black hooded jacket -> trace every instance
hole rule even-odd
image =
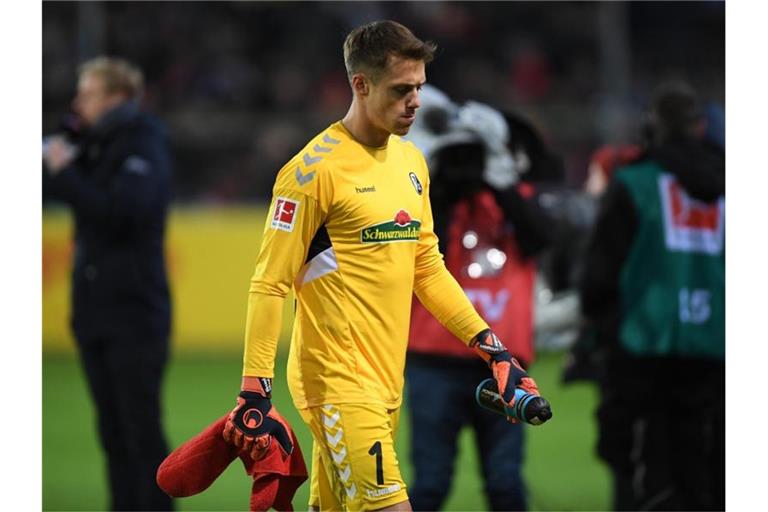
[[[167,337],[170,330],[170,302],[164,257],[163,242],[167,212],[171,196],[171,180],[172,164],[165,130],[155,118],[140,111],[134,103],[128,102],[105,115],[80,141],[76,161],[53,178],[44,172],[43,185],[43,198],[66,202],[73,209],[75,225],[75,249],[72,290],[72,324],[79,341],[113,336],[142,337]]]
[[[431,184],[430,197],[435,225],[434,230],[438,237],[440,252],[446,254],[449,228],[455,207],[459,202],[483,190],[490,190],[494,194],[497,203],[503,212],[506,222],[511,226],[518,247],[525,258],[536,256],[553,243],[552,233],[554,228],[554,222],[534,200],[524,198],[516,187],[512,186],[505,190],[496,190],[485,183],[481,171],[485,164],[485,151],[482,145],[478,143],[454,144],[442,149],[435,155],[436,164],[433,170],[434,178]]]
[[[588,247],[580,289],[582,312],[594,329],[598,343],[609,342],[612,346],[617,337],[619,325],[619,277],[625,261],[632,246],[638,223],[635,207],[627,189],[614,179],[602,199],[597,219]],[[671,142],[649,149],[638,160],[652,159],[674,176],[692,198],[708,203],[725,194],[725,155],[721,149],[705,141],[688,140]]]

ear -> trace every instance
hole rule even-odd
[[[352,76],[351,84],[354,93],[361,96],[367,96],[370,91],[370,86],[368,81],[366,77],[361,73],[357,73]]]

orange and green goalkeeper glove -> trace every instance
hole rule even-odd
[[[514,405],[515,397],[515,388],[519,388],[531,394],[540,395],[535,381],[523,369],[516,359],[512,357],[496,335],[488,328],[479,333],[471,340],[470,344],[482,359],[486,361],[490,368],[498,387],[498,391],[509,408]],[[513,423],[517,421],[512,417],[507,418]]]
[[[223,434],[224,439],[245,451],[255,460],[260,460],[265,456],[273,438],[277,441],[285,456],[292,453],[293,448],[284,419],[271,404],[271,378],[244,377],[242,389],[237,398],[237,404],[230,414],[224,427]]]

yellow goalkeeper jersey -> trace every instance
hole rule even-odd
[[[429,198],[429,174],[423,157],[413,144],[392,135],[384,147],[371,148],[356,142],[340,121],[335,123],[314,138],[280,170],[275,183],[262,245],[251,282],[245,341],[244,376],[272,377],[283,299],[293,285],[297,302],[287,373],[289,387],[297,409],[332,403],[380,403],[393,408],[401,404],[412,295],[414,291],[430,312],[465,344],[486,326],[447,269],[437,246]]]

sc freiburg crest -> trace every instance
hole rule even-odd
[[[418,178],[414,172],[410,172],[409,177],[416,191],[421,196],[423,192],[423,188]]]

